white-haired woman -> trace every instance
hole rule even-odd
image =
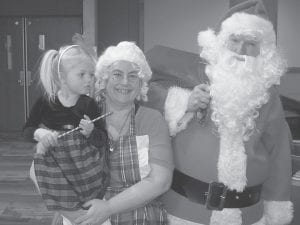
[[[112,116],[107,118],[106,123],[110,141],[110,153],[109,157],[110,169],[110,182],[105,201],[97,199],[88,202],[84,205],[89,208],[86,214],[75,220],[76,224],[91,224],[100,223],[111,217],[111,224],[167,224],[166,217],[166,212],[157,197],[169,189],[172,177],[173,167],[172,155],[167,125],[162,116],[158,111],[139,105],[138,100],[147,100],[147,93],[148,87],[147,83],[151,77],[152,72],[143,53],[134,43],[128,42],[122,42],[115,46],[108,47],[104,53],[100,56],[96,68],[97,85],[100,90],[98,97],[99,103],[103,105],[107,112],[113,112]]]

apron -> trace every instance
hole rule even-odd
[[[52,211],[63,210],[72,211],[80,209],[82,205],[89,200],[97,198],[102,199],[105,193],[108,182],[108,171],[106,147],[97,148],[89,143],[87,139],[78,131],[77,131],[58,139],[58,146],[49,148],[47,152],[43,155],[39,154],[35,154],[34,159],[34,168],[37,181],[41,195],[47,207],[47,209]]]
[[[141,181],[141,177],[139,169],[139,165],[135,126],[135,111],[134,108],[131,112],[129,135],[122,136],[116,141],[110,141],[110,144],[113,145],[113,149],[110,153],[109,158],[109,163],[110,171],[114,173],[111,178],[115,179],[122,185],[118,187],[109,186],[107,190],[105,198],[109,199],[133,185]],[[131,211],[127,211],[122,213],[111,216],[110,220],[113,225],[167,225],[167,215],[165,211],[161,202],[157,200],[154,200],[144,206]]]

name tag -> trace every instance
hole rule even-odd
[[[149,137],[148,135],[145,135],[141,136],[136,136],[137,150],[138,151],[139,167],[141,179],[145,178],[150,173],[151,169],[149,163]]]

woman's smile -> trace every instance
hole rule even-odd
[[[119,94],[127,95],[133,91],[131,89],[123,88],[115,88],[116,92],[121,93]]]

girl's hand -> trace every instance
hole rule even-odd
[[[84,119],[81,119],[80,123],[79,124],[80,129],[81,127],[81,131],[80,131],[84,136],[89,137],[92,132],[94,128],[94,123],[90,122],[91,121],[89,117],[86,115],[84,115]]]
[[[96,199],[94,199],[87,202],[82,207],[89,208],[86,214],[77,218],[74,222],[78,225],[98,224],[96,225],[101,224],[108,219],[111,214],[110,215],[110,210],[108,202],[104,200]]]
[[[206,109],[210,101],[209,87],[208,84],[202,84],[195,86],[190,96],[188,101],[187,112],[194,112],[198,110],[199,109]]]

